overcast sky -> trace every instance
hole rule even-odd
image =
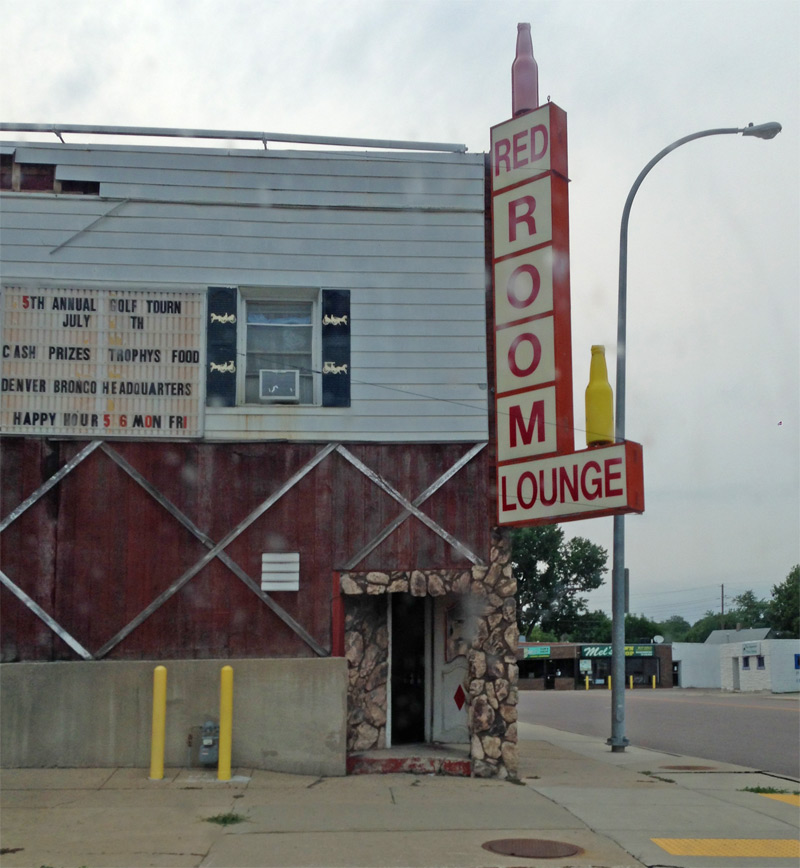
[[[800,559],[800,301],[800,139],[800,4],[795,0],[543,0],[335,0],[0,0],[4,44],[0,57],[0,118],[5,121],[208,128],[466,143],[471,152],[487,151],[490,127],[511,115],[510,76],[518,21],[531,22],[542,102],[549,97],[569,114],[570,232],[576,428],[583,428],[583,397],[592,343],[605,343],[613,383],[616,338],[619,220],[629,188],[644,165],[667,144],[694,131],[778,120],[784,131],[772,142],[724,135],[690,143],[658,164],[637,194],[631,217],[629,262],[627,436],[644,444],[646,514],[626,519],[632,610],[660,620],[676,613],[694,621],[708,609],[719,610],[723,584],[727,610],[734,595],[750,588],[764,598]],[[564,525],[566,530],[611,548],[611,518]],[[593,597],[592,606],[610,610],[610,579]],[[576,448],[586,445],[578,429]]]

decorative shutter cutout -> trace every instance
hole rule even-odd
[[[351,374],[350,367],[350,290],[322,290],[322,406],[349,407]]]
[[[299,553],[283,552],[279,553],[262,553],[261,590],[266,591],[299,591]]]
[[[208,294],[206,402],[208,406],[235,406],[236,402],[237,331],[238,293],[236,287],[209,287]]]

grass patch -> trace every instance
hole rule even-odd
[[[247,821],[245,816],[235,812],[230,812],[213,816],[205,819],[209,822],[224,826],[228,826]]]
[[[760,794],[781,794],[800,795],[800,790],[790,790],[771,787],[746,787],[739,790],[745,792],[750,792]]]
[[[658,775],[651,771],[642,771],[641,774],[649,777],[655,780],[668,783],[675,783],[675,780]]]

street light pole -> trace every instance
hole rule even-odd
[[[693,133],[674,142],[658,153],[641,171],[630,190],[623,209],[620,233],[617,352],[616,361],[616,385],[615,440],[620,443],[625,440],[627,257],[629,216],[634,198],[645,177],[660,160],[679,147],[693,140],[714,135],[739,134],[766,139],[774,138],[781,130],[781,124],[771,122],[754,126],[713,129]],[[613,520],[612,613],[612,731],[608,742],[613,752],[622,752],[629,741],[625,735],[625,639],[624,630],[625,600],[624,573],[625,565],[624,542],[624,515],[616,515]]]

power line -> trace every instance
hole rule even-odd
[[[467,403],[462,400],[444,398],[410,390],[409,388],[396,385],[390,385],[351,377],[351,384],[368,386],[418,398],[433,402],[440,402],[468,409],[476,415],[488,415],[488,403],[491,398],[487,393],[487,407],[476,407],[474,403]],[[585,434],[586,430],[574,425],[570,427],[561,425],[556,422],[545,421],[544,425],[554,429],[569,430],[574,434]],[[465,386],[474,385],[474,383],[465,382],[461,383],[441,382],[429,384],[435,386]],[[298,367],[300,373],[322,375],[322,370],[312,368]],[[510,417],[510,413],[495,408],[496,415],[500,415]],[[240,357],[246,357],[247,353],[237,350],[236,355]],[[473,400],[480,401],[481,397]]]

